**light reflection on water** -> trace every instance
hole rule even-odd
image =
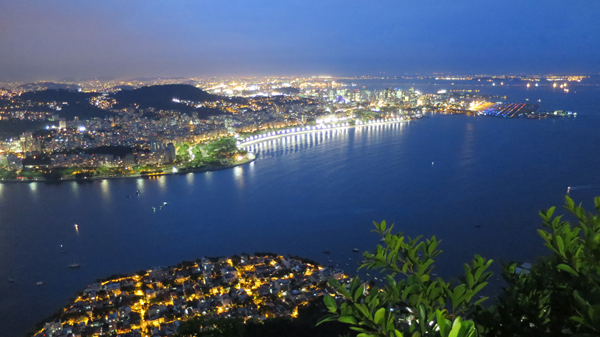
[[[102,196],[105,201],[108,201],[110,197],[110,184],[108,179],[104,180],[103,179],[100,183],[100,187],[101,193]]]
[[[238,189],[240,189],[244,188],[244,171],[243,167],[239,166],[233,168],[233,172],[234,180],[236,181],[236,185]]]
[[[158,179],[158,185],[159,189],[163,191],[165,190],[167,186],[166,185],[168,177],[166,176],[159,176]]]
[[[137,180],[136,178],[137,191],[140,191],[141,194],[144,190],[144,185],[146,180],[143,178],[138,178]]]
[[[74,294],[96,279],[159,265],[167,265],[204,256],[220,256],[258,251],[272,251],[304,256],[329,264],[338,265],[350,272],[355,270],[358,258],[351,249],[372,250],[379,240],[370,235],[371,222],[385,219],[410,235],[435,235],[444,241],[441,247],[449,258],[439,262],[437,271],[441,275],[459,269],[475,252],[490,258],[528,260],[539,254],[534,227],[539,223],[537,210],[561,203],[565,187],[598,184],[596,167],[600,167],[600,157],[579,155],[563,144],[575,144],[592,152],[598,150],[600,122],[569,120],[544,121],[479,119],[463,116],[438,116],[414,122],[362,127],[282,137],[245,147],[258,155],[256,161],[233,169],[152,179],[115,179],[70,186],[71,182],[55,185],[37,183],[0,185],[0,280],[14,276],[18,283],[0,288],[0,331],[15,332],[10,337],[23,335],[26,329],[61,306]],[[572,191],[574,198],[586,202],[593,190]],[[75,271],[66,267],[75,257],[83,267]],[[81,247],[60,254],[56,247],[63,242],[66,247]],[[151,211],[165,201],[170,204],[161,210]],[[46,280],[46,287],[35,287],[38,280]],[[73,223],[80,223],[80,233],[74,233]],[[146,192],[135,198],[135,189]],[[329,250],[333,253],[324,258],[323,250]],[[98,208],[99,197],[105,206]],[[36,313],[29,308],[36,303]]]
[[[241,148],[251,152],[257,154],[257,158],[263,158],[284,156],[333,141],[342,141],[347,140],[349,136],[349,131],[355,135],[362,134],[371,141],[370,136],[375,136],[384,131],[389,132],[401,130],[406,122],[397,122],[388,124],[360,126],[353,128],[334,129],[332,130],[328,129],[294,135],[284,136],[255,143]],[[361,141],[359,136],[355,141]]]

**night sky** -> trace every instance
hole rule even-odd
[[[0,0],[0,81],[19,81],[71,79],[232,75],[372,75],[382,72],[391,75],[440,72],[458,74],[492,73],[593,74],[600,72],[600,0],[531,0],[385,1],[280,0],[276,1],[246,0],[143,1]]]

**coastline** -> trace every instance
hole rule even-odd
[[[98,322],[113,328],[123,334],[138,332],[143,335],[150,335],[154,328],[169,329],[176,332],[184,322],[200,317],[208,319],[238,318],[250,323],[278,317],[298,317],[298,309],[322,298],[334,290],[325,282],[331,278],[350,283],[350,277],[341,270],[324,267],[314,260],[292,255],[283,255],[266,252],[256,252],[252,254],[244,254],[222,257],[204,257],[166,267],[159,267],[122,274],[117,274],[98,280],[84,288],[55,313],[41,320],[30,329],[26,336],[40,337],[57,332],[67,331],[79,334],[96,326]],[[115,314],[116,307],[103,307],[104,299],[121,298],[120,314]],[[100,318],[96,317],[95,310],[104,310]],[[178,309],[169,314],[167,306]],[[220,270],[222,275],[214,274],[215,270]],[[269,300],[271,305],[262,305]],[[231,286],[236,292],[229,292]],[[115,322],[121,325],[117,330]]]
[[[0,183],[40,183],[57,184],[63,182],[73,181],[80,182],[90,182],[98,180],[137,178],[146,178],[160,176],[181,175],[191,173],[199,173],[213,171],[217,171],[247,164],[252,162],[257,158],[253,156],[251,159],[245,159],[237,163],[228,165],[210,166],[189,169],[183,168],[176,172],[170,172],[149,176],[145,176],[139,173],[132,175],[106,176],[99,176],[79,178],[66,177],[59,180],[31,179],[20,179],[0,180]],[[259,138],[238,144],[239,148],[257,144],[266,141],[280,138],[288,136],[315,133],[331,130],[338,130],[379,125],[399,123],[405,123],[411,121],[411,119],[401,119],[397,120],[391,120],[368,123],[330,127],[315,128],[308,130],[302,130],[277,134],[270,136],[263,137],[257,136]]]
[[[99,180],[119,179],[140,178],[150,178],[148,176],[144,176],[141,174],[136,174],[134,175],[106,176],[100,176],[80,178],[70,178],[70,177],[58,180],[32,179],[28,179],[26,180],[22,179],[0,180],[0,184],[3,183],[41,183],[58,184],[62,182],[76,181],[77,182],[91,182]],[[218,166],[209,166],[198,168],[186,169],[182,172],[172,172],[154,175],[150,177],[168,176],[177,175],[182,175],[190,173],[199,173],[213,171],[217,171],[248,164],[254,161],[255,157],[251,159],[246,159],[234,164]]]
[[[257,144],[264,141],[276,139],[288,136],[295,135],[313,133],[325,131],[330,130],[337,130],[346,129],[376,125],[380,125],[398,123],[403,123],[410,122],[412,119],[402,119],[400,120],[396,120],[379,122],[371,123],[359,124],[327,128],[317,128],[309,130],[298,131],[287,133],[282,133],[270,136],[262,137],[245,142],[238,145],[240,147],[248,146]]]

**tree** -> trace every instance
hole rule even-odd
[[[471,265],[464,265],[465,274],[457,284],[447,283],[439,278],[432,280],[433,258],[441,252],[437,249],[438,241],[433,237],[428,240],[405,238],[401,233],[393,235],[384,222],[377,224],[375,232],[383,236],[385,247],[379,244],[375,254],[364,253],[365,262],[360,268],[379,269],[386,274],[387,284],[380,288],[369,286],[355,278],[347,288],[335,280],[328,281],[340,297],[325,296],[324,301],[330,312],[321,322],[335,320],[351,325],[352,329],[360,332],[359,336],[401,336],[407,333],[411,336],[475,336],[479,334],[486,336],[600,336],[600,196],[594,199],[596,213],[587,213],[581,205],[576,205],[567,195],[565,209],[578,221],[574,225],[558,216],[554,217],[555,207],[539,212],[544,224],[538,232],[551,256],[543,257],[531,267],[510,263],[502,265],[503,276],[508,285],[497,298],[497,303],[486,310],[480,305],[485,298],[473,302],[473,298],[486,284],[491,274],[487,269],[492,261],[476,256]]]
[[[504,276],[508,285],[499,298],[498,305],[478,314],[477,319],[485,328],[486,336],[599,336],[600,329],[600,198],[596,197],[594,201],[596,214],[587,213],[581,205],[576,205],[567,195],[565,208],[579,222],[575,225],[563,220],[561,216],[553,217],[556,207],[540,212],[544,229],[539,229],[538,233],[551,253],[550,257],[543,258],[528,271],[516,273],[517,264],[511,263],[503,266]]]
[[[441,277],[433,278],[434,258],[442,252],[437,249],[439,242],[435,237],[425,240],[420,236],[415,238],[405,237],[403,233],[392,234],[393,225],[387,228],[386,221],[375,223],[375,232],[382,236],[384,245],[378,245],[375,254],[367,252],[363,254],[365,260],[360,268],[378,269],[385,274],[386,284],[381,288],[363,283],[358,277],[353,279],[348,288],[334,279],[329,280],[329,284],[335,289],[337,296],[325,296],[324,301],[330,312],[318,324],[328,321],[337,321],[351,325],[351,329],[358,331],[360,337],[376,336],[397,337],[407,333],[411,336],[477,336],[477,331],[473,321],[464,321],[461,316],[469,317],[480,308],[480,304],[488,298],[474,301],[476,294],[487,285],[487,280],[493,274],[487,270],[492,262],[476,255],[471,264],[464,264],[465,275],[456,282],[446,282]]]

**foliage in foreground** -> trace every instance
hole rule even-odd
[[[565,208],[577,221],[576,225],[564,220],[560,216],[554,217],[555,207],[540,213],[543,229],[539,229],[538,233],[551,253],[549,257],[543,258],[527,272],[516,273],[517,264],[513,263],[503,266],[503,273],[508,285],[498,300],[498,305],[478,314],[475,320],[484,328],[485,336],[600,336],[600,196],[594,199],[596,214],[586,212],[580,205],[576,204],[567,196]]]
[[[405,237],[402,233],[392,234],[392,226],[388,229],[385,222],[375,224],[375,232],[382,236],[384,245],[378,245],[375,253],[364,252],[365,261],[361,268],[378,269],[384,274],[387,282],[382,288],[370,287],[356,278],[347,287],[334,280],[329,280],[339,296],[337,300],[329,296],[324,297],[324,301],[330,313],[322,318],[321,322],[336,321],[348,324],[360,337],[443,336],[599,336],[600,330],[600,197],[594,198],[596,214],[588,213],[580,206],[576,206],[571,198],[566,197],[566,208],[579,222],[574,225],[560,217],[553,217],[555,207],[540,213],[544,228],[537,231],[552,254],[542,259],[529,270],[517,273],[517,263],[503,264],[503,275],[508,285],[497,299],[497,305],[486,309],[480,305],[486,298],[476,299],[476,294],[486,285],[491,273],[487,269],[492,261],[476,256],[470,265],[464,263],[465,275],[454,283],[432,278],[434,258],[442,252],[437,249],[438,243],[435,237],[423,241],[421,237],[413,239]]]
[[[385,274],[386,284],[381,287],[371,287],[361,282],[357,276],[347,288],[334,279],[330,280],[330,284],[343,299],[339,306],[334,298],[325,296],[324,300],[330,312],[320,323],[334,320],[351,325],[351,329],[359,332],[358,336],[363,337],[372,336],[399,337],[407,333],[411,336],[476,336],[477,332],[472,321],[464,321],[459,315],[469,316],[488,298],[475,297],[487,284],[492,273],[487,270],[493,261],[476,255],[471,264],[464,264],[465,275],[456,282],[447,282],[440,277],[433,277],[434,260],[441,252],[438,248],[439,242],[435,237],[425,240],[420,236],[415,238],[405,237],[403,233],[393,234],[393,225],[388,228],[386,222],[375,223],[375,232],[383,237],[383,245],[378,245],[375,253],[364,252],[365,261],[360,268],[375,269]]]

